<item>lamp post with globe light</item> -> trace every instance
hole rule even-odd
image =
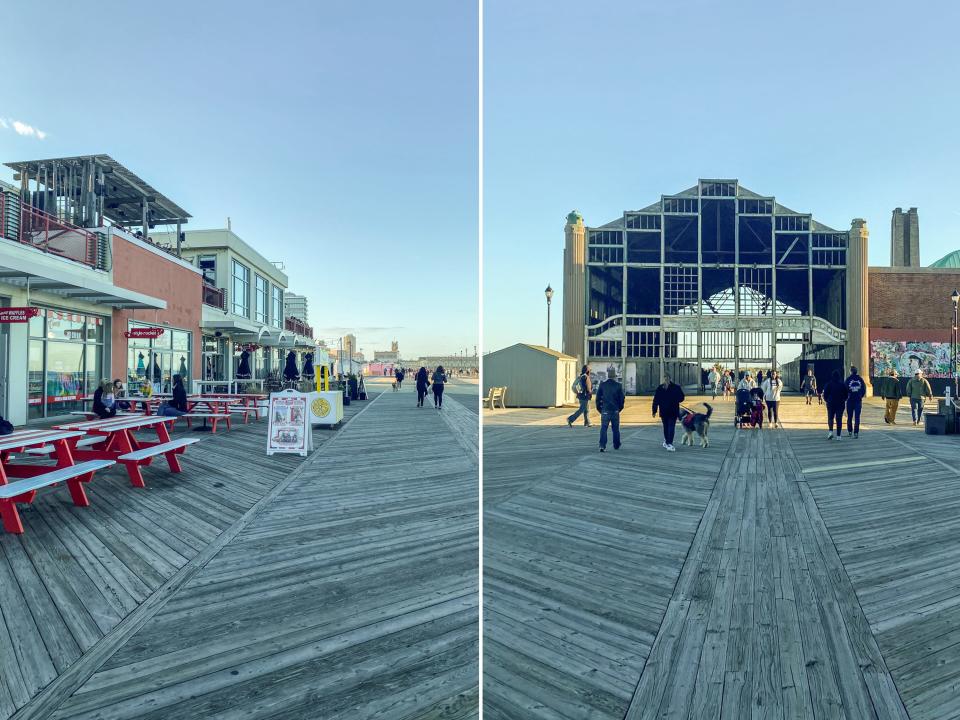
[[[549,283],[544,292],[545,294],[547,305],[547,347],[550,348],[550,311],[551,303],[554,292]]]

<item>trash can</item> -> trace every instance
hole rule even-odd
[[[946,416],[942,414],[935,414],[929,413],[924,415],[925,423],[925,433],[932,435],[942,435],[946,434]]]

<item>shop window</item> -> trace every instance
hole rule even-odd
[[[280,328],[284,326],[283,301],[283,292],[280,287],[272,286],[271,315],[271,319],[273,326]]]
[[[30,320],[29,331],[31,338],[28,349],[28,418],[34,419],[62,415],[72,411],[84,409],[83,398],[94,392],[98,383],[102,378],[102,344],[106,322],[104,318],[51,309],[41,309],[40,315]]]
[[[255,317],[256,321],[266,324],[268,319],[268,283],[266,279],[256,274],[255,279]]]

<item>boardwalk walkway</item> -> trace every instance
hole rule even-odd
[[[46,648],[43,658],[28,661],[23,642],[0,668],[20,665],[18,697],[27,702],[14,718],[358,718],[475,717],[477,700],[477,548],[476,465],[474,456],[453,431],[458,417],[471,416],[475,436],[476,415],[453,408],[448,419],[431,409],[417,411],[408,391],[349,406],[354,415],[340,433],[316,430],[315,437],[329,441],[303,463],[289,455],[267,459],[262,451],[263,423],[245,439],[236,431],[206,439],[196,449],[230,443],[250,483],[262,485],[258,495],[221,474],[227,457],[215,457],[198,472],[186,472],[166,489],[181,502],[158,507],[149,529],[175,527],[162,537],[169,543],[191,544],[192,558],[157,574],[123,605],[97,590],[98,548],[77,555],[70,579],[83,582],[75,600],[53,608],[40,594],[56,598],[61,578],[48,572],[49,564],[33,559],[34,592],[24,594],[14,612],[46,613],[73,628],[65,613],[78,614],[93,603],[77,599],[97,593],[97,606],[114,610],[100,632],[68,655],[40,632],[33,649]],[[32,528],[21,538],[0,538],[6,564],[20,566],[36,553],[70,553],[65,543],[50,551],[40,544],[51,535],[82,531],[111,541],[106,547],[134,546],[159,564],[142,529],[130,523],[123,532],[101,514],[74,512],[57,497],[55,514],[42,507],[30,520],[47,526],[42,534]],[[119,480],[109,480],[87,512],[141,514],[149,498],[125,491]],[[222,527],[203,521],[219,505],[236,506],[234,520]],[[209,484],[223,487],[213,504],[200,491]],[[33,668],[49,666],[39,681]],[[117,493],[116,501],[105,503],[105,493]],[[21,625],[7,621],[11,633]]]
[[[648,401],[628,405],[624,449],[602,455],[596,452],[596,431],[566,428],[560,411],[513,410],[485,414],[485,711],[488,718],[950,718],[959,716],[960,644],[960,544],[955,509],[960,502],[960,480],[954,467],[960,439],[927,437],[912,427],[885,428],[872,404],[864,413],[868,425],[859,440],[826,441],[819,410],[792,399],[785,402],[786,431],[733,431],[729,404],[717,401],[709,450],[683,448],[671,455],[660,449],[659,427],[650,425]]]

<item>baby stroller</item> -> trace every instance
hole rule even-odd
[[[762,427],[764,407],[763,400],[763,392],[758,388],[748,389],[744,388],[736,390],[736,406],[734,418],[735,426],[741,428],[746,426],[755,427]]]
[[[735,427],[739,428],[751,423],[753,407],[753,401],[749,389],[744,388],[736,390],[735,396],[736,408],[735,406],[734,421]]]

